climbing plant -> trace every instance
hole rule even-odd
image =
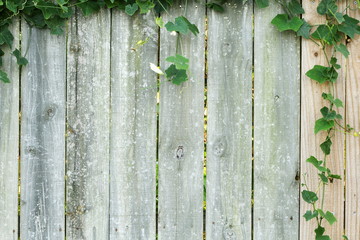
[[[347,40],[353,38],[360,33],[359,21],[346,13],[359,9],[352,9],[350,5],[340,10],[337,0],[321,0],[317,7],[317,13],[323,17],[324,23],[312,25],[299,16],[305,12],[298,0],[277,0],[284,10],[282,14],[278,14],[271,22],[280,32],[287,31],[292,31],[298,36],[310,40],[320,47],[326,59],[326,65],[316,65],[306,72],[306,76],[320,84],[328,85],[330,90],[320,94],[327,104],[320,109],[321,117],[315,122],[314,133],[325,132],[325,138],[319,146],[324,156],[310,156],[306,161],[314,166],[318,172],[319,186],[318,190],[310,189],[305,178],[302,184],[303,189],[301,193],[303,200],[309,204],[309,210],[302,216],[308,221],[312,220],[316,222],[315,235],[315,240],[331,240],[325,232],[324,222],[327,221],[331,225],[336,222],[336,218],[330,209],[324,209],[326,186],[342,177],[334,173],[327,167],[332,146],[332,140],[338,131],[348,134],[359,135],[351,126],[342,124],[343,117],[337,109],[344,107],[342,101],[335,96],[335,84],[338,80],[339,76],[338,72],[341,67],[338,62],[337,53],[342,54],[346,59],[350,53],[345,44]],[[156,65],[150,64],[151,69],[173,83],[179,85],[188,80],[189,59],[182,55],[180,44],[182,35],[191,34],[197,35],[200,30],[184,16],[176,16],[170,21],[165,24],[160,16],[161,11],[167,11],[173,4],[173,0],[56,0],[52,1],[42,0],[0,0],[0,80],[4,84],[10,82],[7,73],[1,69],[3,65],[2,57],[5,53],[3,49],[8,47],[20,66],[26,65],[29,61],[22,56],[20,49],[13,49],[13,43],[14,37],[9,28],[13,20],[19,17],[27,22],[31,26],[50,29],[51,33],[58,35],[63,34],[66,20],[73,16],[77,8],[85,15],[90,15],[97,12],[102,8],[115,9],[121,10],[131,16],[137,13],[144,14],[150,11],[154,12],[154,20],[159,28],[164,28],[171,34],[177,35],[176,54],[165,59],[171,64],[164,72]],[[220,12],[225,12],[225,4],[228,0],[212,0],[205,5],[210,9]],[[256,6],[260,8],[268,7],[269,0],[255,0]],[[348,239],[344,234],[342,239]]]

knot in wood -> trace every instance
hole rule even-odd
[[[226,150],[226,140],[221,138],[222,139],[218,139],[214,144],[213,149],[214,156],[215,155],[219,157],[223,156]]]
[[[223,238],[226,240],[236,240],[237,238],[236,239],[236,234],[234,230],[233,230],[231,225],[227,226],[225,226],[223,230]]]
[[[47,106],[45,109],[44,113],[44,117],[46,120],[50,120],[51,119],[56,115],[57,109],[56,105],[49,105],[51,106]]]
[[[179,159],[183,158],[184,154],[184,151],[183,146],[178,146],[178,147],[176,151],[176,158]]]

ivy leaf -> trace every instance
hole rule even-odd
[[[255,0],[256,4],[259,8],[264,8],[269,6],[269,0]]]
[[[338,74],[335,69],[334,67],[326,67],[319,65],[315,65],[312,69],[307,72],[306,71],[306,76],[320,83],[323,83],[327,81],[332,82],[336,82],[337,78],[338,78]]]
[[[62,35],[64,33],[63,28],[65,24],[65,19],[61,18],[57,16],[46,20],[45,18],[45,22],[50,29],[51,34],[60,35]]]
[[[313,156],[310,157],[305,161],[311,163],[312,165],[320,171],[322,172],[326,172],[327,170],[328,169],[320,165],[324,162],[320,161],[319,161]]]
[[[328,183],[328,179],[325,175],[324,173],[319,173],[321,174],[318,174],[320,178],[323,183]]]
[[[318,226],[315,230],[314,230],[316,234],[316,237],[324,236],[323,235],[325,231],[325,228],[324,228],[319,225]]]
[[[340,175],[330,174],[328,174],[329,179],[330,178],[337,179],[341,180],[342,179]]]
[[[358,24],[359,22],[360,21],[347,15],[344,15],[344,22],[338,26],[338,30],[349,36],[349,37],[353,39],[355,36],[355,34],[360,34],[360,27]]]
[[[310,210],[308,210],[303,216],[306,220],[307,221],[308,221],[318,216],[318,212],[316,210],[313,212]]]
[[[300,14],[304,14],[305,12],[300,3],[296,0],[291,0],[288,4],[287,6],[289,11],[291,12],[291,14],[295,16]]]
[[[311,36],[315,39],[320,40],[329,45],[331,45],[335,43],[335,42],[339,42],[341,40],[341,36],[338,33],[338,29],[337,25],[328,25],[322,24],[321,26],[320,24]]]
[[[303,23],[297,32],[297,36],[300,36],[305,38],[308,39],[310,38],[310,31],[312,27],[311,25],[307,23],[304,19],[302,19]]]
[[[329,236],[327,235],[322,235],[324,236],[319,236],[314,239],[316,240],[331,240]]]
[[[342,239],[349,240],[347,236],[345,235],[341,236],[344,238]]]
[[[331,148],[332,142],[328,136],[326,139],[320,146],[321,149],[325,155],[329,155],[331,151]]]
[[[208,3],[207,2],[206,6],[211,9],[217,12],[223,13],[225,11],[222,5],[212,2]]]
[[[335,218],[334,214],[329,211],[328,210],[325,214],[321,209],[318,209],[319,214],[326,219],[329,223],[331,225],[337,221],[336,216]]]
[[[298,31],[303,24],[303,22],[299,17],[295,17],[289,20],[289,18],[287,14],[278,14],[271,22],[280,32],[288,30]]]
[[[4,82],[5,83],[10,83],[10,81],[7,75],[7,73],[1,70],[0,71],[0,81]]]
[[[331,129],[333,126],[334,128],[334,120],[329,120],[329,121],[323,118],[319,119],[315,122],[315,124],[314,131],[316,135],[319,131],[325,131]]]
[[[170,32],[175,31],[186,35],[189,30],[196,36],[199,32],[199,31],[195,24],[191,24],[184,16],[180,16],[175,19],[175,23],[169,22],[165,25],[166,29]]]
[[[176,68],[174,64],[171,64],[165,71],[167,79],[171,81],[175,84],[178,85],[179,85],[183,82],[187,81],[188,79],[188,77],[186,73],[186,70],[180,69],[180,70]]]
[[[12,46],[13,40],[14,38],[11,32],[9,31],[8,26],[7,24],[0,26],[0,46],[4,44],[5,44],[11,48]]]
[[[10,0],[12,1],[7,0],[6,3],[6,8],[10,10],[11,12],[16,13],[18,12],[20,6],[21,7],[24,3],[26,1],[22,0]],[[0,5],[2,5],[1,3]]]
[[[82,11],[85,16],[87,16],[97,12],[100,10],[100,6],[98,1],[94,0],[90,0],[88,1],[83,2],[77,6],[82,10]]]
[[[180,69],[187,70],[189,66],[188,64],[190,60],[178,54],[174,55],[176,56],[171,56],[167,58],[166,57],[166,61],[170,62],[175,64],[176,68],[177,69],[182,70]]]
[[[330,63],[335,69],[339,69],[342,67],[338,64],[337,63],[337,58],[333,57],[332,57],[330,61]]]
[[[345,58],[347,58],[348,57],[350,53],[345,45],[341,43],[342,44],[336,45],[336,44],[334,45],[336,50],[341,53],[342,53]]]
[[[144,1],[140,0],[136,0],[136,4],[139,6],[140,10],[140,14],[144,14],[148,12],[155,7],[155,4],[151,1],[150,0]]]
[[[323,107],[320,111],[322,114],[324,118],[324,119],[329,120],[342,119],[342,116],[336,113],[336,111],[332,110],[330,112],[329,108],[325,107]]]
[[[302,197],[304,201],[311,204],[314,203],[318,200],[318,198],[316,194],[316,193],[310,191],[304,190],[302,192]]]
[[[17,60],[17,64],[21,66],[24,66],[28,64],[28,60],[25,58],[21,56],[21,52],[17,49],[16,49],[12,52],[13,54],[16,58]]]
[[[125,9],[125,13],[129,15],[130,16],[134,15],[135,13],[138,9],[138,5],[135,3],[131,4],[133,5],[130,4],[126,5]]]
[[[161,28],[163,28],[164,27],[164,23],[162,17],[156,17],[155,19],[155,23]]]
[[[343,107],[343,104],[341,100],[339,99],[334,99],[333,95],[329,93],[322,93],[322,95],[323,99],[327,100],[331,103],[335,105],[335,106],[339,108],[339,107]]]

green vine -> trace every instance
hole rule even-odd
[[[321,48],[326,60],[326,66],[316,65],[305,73],[309,78],[319,83],[328,85],[331,90],[321,96],[328,104],[320,109],[322,117],[315,122],[314,133],[326,132],[324,141],[319,145],[324,155],[321,161],[314,156],[310,156],[306,161],[314,166],[318,172],[319,181],[317,190],[311,190],[304,177],[302,199],[312,207],[303,216],[307,221],[314,220],[318,224],[315,230],[315,240],[330,240],[329,236],[325,234],[324,220],[331,225],[336,222],[336,218],[332,212],[324,209],[326,186],[330,184],[337,179],[341,179],[340,175],[333,174],[327,166],[335,133],[339,131],[348,134],[353,134],[356,138],[360,134],[348,125],[344,126],[340,123],[343,119],[342,115],[337,112],[339,108],[344,107],[342,101],[335,96],[334,85],[337,81],[339,76],[338,71],[341,67],[335,54],[341,53],[346,59],[350,54],[345,43],[349,38],[353,39],[360,31],[359,21],[345,13],[352,10],[349,5],[340,12],[336,0],[321,0],[317,8],[317,13],[325,18],[324,24],[311,25],[299,16],[305,12],[298,0],[276,0],[284,9],[284,14],[279,14],[270,22],[280,31],[294,31],[297,36],[308,39]],[[150,68],[159,75],[165,75],[166,79],[178,85],[188,80],[189,59],[183,56],[181,52],[181,36],[190,33],[196,36],[199,32],[198,28],[184,16],[179,16],[165,24],[158,14],[172,6],[174,0],[57,0],[53,1],[39,0],[0,0],[0,68],[3,64],[1,57],[6,53],[2,50],[6,47],[12,48],[14,38],[8,27],[17,16],[23,19],[31,26],[50,29],[51,33],[59,35],[63,33],[65,21],[74,15],[76,7],[80,9],[85,16],[98,12],[102,7],[122,10],[131,17],[136,13],[144,14],[150,11],[154,13],[156,25],[177,36],[176,45],[176,54],[165,59],[171,64],[164,72],[157,66],[150,62]],[[226,0],[212,0],[205,5],[214,11],[223,12]],[[16,58],[19,65],[25,65],[29,62],[23,57],[18,49],[14,49],[11,54]],[[269,6],[269,0],[255,0],[256,5],[260,8]],[[6,73],[0,69],[0,81],[6,83],[11,82]],[[137,45],[144,45],[146,41],[139,41]],[[349,239],[344,234],[342,239]]]

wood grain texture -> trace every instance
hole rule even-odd
[[[359,180],[360,166],[359,162],[360,160],[360,138],[347,135],[346,142],[346,201],[345,208],[346,212],[345,225],[345,232],[349,239],[360,239],[360,184]],[[347,46],[351,54],[348,60],[346,90],[346,121],[359,132],[360,128],[360,82],[359,83],[360,76],[360,39],[358,35],[356,38],[351,40],[351,41]],[[350,11],[351,17],[359,19],[360,15],[359,11]],[[352,8],[357,7],[352,4]]]
[[[1,221],[0,228],[0,234],[2,239],[16,240],[18,235],[18,160],[19,152],[18,148],[19,136],[19,69],[15,58],[10,55],[10,49],[5,47],[5,55],[3,58],[3,66],[2,70],[8,73],[11,83],[5,84],[0,81],[0,217]],[[19,48],[19,24],[17,18],[10,28],[10,30],[14,36],[13,48]]]
[[[269,23],[281,10],[276,4],[272,4],[267,8],[263,9],[255,8],[254,41],[255,50],[254,59],[255,76],[254,83],[254,212],[254,240],[270,239],[285,240],[298,239],[299,217],[299,182],[297,178],[299,167],[300,86],[300,56],[299,41],[294,33],[286,32],[280,33]]]
[[[252,25],[253,7],[251,1],[243,4],[235,1],[226,4],[226,15],[209,10],[208,23],[208,77],[207,84],[208,88],[207,151],[207,193],[206,198],[207,202],[206,213],[206,239],[212,240],[225,239],[232,239],[247,240],[251,239],[251,216],[252,166],[252,64],[253,57],[252,47]]]
[[[84,18],[79,12],[70,22],[68,39],[67,86],[67,202],[66,222],[67,232],[67,239],[107,239],[109,234],[109,155],[110,77],[110,11],[102,10],[98,13]]]
[[[189,80],[178,87],[164,79],[160,86],[159,153],[159,240],[178,239],[190,239],[195,240],[202,239],[203,229],[203,187],[204,117],[204,68],[205,64],[204,45],[204,34],[205,10],[204,1],[195,2],[189,1],[185,12],[185,2],[176,2],[170,12],[172,16],[184,15],[199,28],[200,32],[197,37],[189,33],[181,39],[181,54],[189,58]],[[160,39],[161,43],[160,50],[161,66],[165,69],[170,65],[164,58],[175,55],[176,49],[176,36],[171,35],[166,29],[161,29]],[[164,22],[175,20],[164,14]]]
[[[110,239],[141,239],[145,240],[155,239],[156,213],[155,207],[156,189],[156,107],[157,75],[149,68],[149,63],[157,64],[158,46],[158,32],[152,14],[131,16],[119,11],[112,11],[111,68],[111,117],[110,162]],[[142,46],[136,43],[141,40],[148,41]]]
[[[65,36],[52,36],[49,31],[34,29],[23,23],[22,28],[22,49],[29,61],[28,65],[22,69],[21,82],[21,109],[22,113],[21,124],[21,214],[20,227],[21,239],[64,239],[64,231],[65,217],[64,213],[65,165],[65,115],[66,59],[66,47]]]
[[[319,146],[326,139],[326,134],[322,133],[314,134],[314,129],[315,121],[321,117],[320,109],[324,106],[328,106],[328,103],[323,100],[321,96],[323,92],[330,93],[329,85],[325,84],[319,84],[305,76],[305,73],[316,65],[326,65],[325,57],[320,47],[308,40],[302,39],[302,59],[301,76],[303,76],[301,87],[302,96],[301,101],[301,175],[306,174],[306,181],[309,186],[310,190],[315,191],[318,187],[318,171],[310,164],[306,162],[307,157],[314,156],[322,160],[324,156]],[[325,226],[326,230],[325,234],[329,235],[333,239],[340,239],[343,233],[344,219],[343,221],[344,209],[344,185],[342,180],[336,180],[331,184],[326,187],[326,198],[324,207],[325,211],[330,211],[334,213],[338,221],[331,226],[326,223]],[[343,175],[344,159],[344,135],[340,132],[336,132],[336,137],[332,139],[333,144],[331,154],[327,158],[327,167],[335,174]],[[318,24],[325,20],[323,16],[318,15],[316,9],[320,1],[306,1],[302,3],[306,13],[302,17],[311,24]],[[314,230],[317,226],[315,221],[307,221],[301,216],[300,226],[300,239],[305,240],[314,239],[315,235]],[[343,66],[339,71],[339,78],[338,82],[335,86],[335,96],[344,101],[344,84],[343,73],[345,66],[343,59],[338,54],[339,64]],[[302,215],[308,210],[312,209],[311,205],[302,200],[300,202],[300,214]],[[336,109],[340,114],[344,115],[343,109]],[[302,175],[302,183],[305,179]]]

